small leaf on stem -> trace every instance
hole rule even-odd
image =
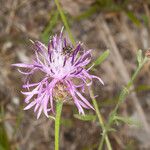
[[[110,52],[111,51],[107,50],[101,54],[94,62],[94,67],[98,66],[99,65],[109,56]]]
[[[74,117],[77,119],[84,121],[92,121],[96,120],[96,116],[94,115],[84,115],[74,114]]]
[[[137,58],[138,64],[139,66],[143,61],[143,59],[142,50],[138,50],[137,54]]]

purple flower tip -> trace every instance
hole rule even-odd
[[[39,118],[42,112],[48,117],[48,112],[54,112],[54,100],[57,94],[57,98],[60,94],[62,99],[67,99],[67,95],[71,96],[80,114],[84,114],[83,108],[88,109],[94,109],[93,107],[80,91],[84,92],[85,87],[92,85],[92,79],[95,78],[99,80],[104,85],[103,81],[99,77],[89,74],[90,69],[86,69],[85,66],[90,63],[91,59],[91,50],[86,51],[81,49],[81,45],[79,42],[74,48],[71,44],[70,46],[64,37],[63,39],[62,31],[60,35],[55,35],[52,39],[47,46],[38,41],[34,42],[35,48],[36,48],[35,53],[35,58],[31,64],[19,63],[12,65],[22,69],[18,69],[22,74],[26,75],[28,80],[26,82],[23,86],[28,92],[22,92],[26,97],[24,102],[28,104],[23,110],[27,110],[34,106],[34,112],[37,112],[37,118]],[[28,77],[36,73],[34,71],[42,71],[45,75],[42,80],[37,83],[30,83],[30,78]],[[27,71],[23,71],[23,69]],[[78,80],[78,82],[74,81]]]

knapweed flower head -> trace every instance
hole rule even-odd
[[[92,105],[89,102],[83,95],[86,86],[90,86],[92,83],[92,79],[95,78],[99,80],[103,85],[103,81],[99,77],[89,74],[90,68],[86,69],[86,65],[90,64],[91,58],[91,50],[84,50],[80,41],[75,47],[63,37],[62,30],[61,33],[52,37],[47,46],[38,41],[34,41],[35,51],[35,58],[33,59],[31,64],[22,63],[12,64],[22,69],[18,71],[27,76],[27,80],[23,86],[24,89],[26,89],[26,92],[22,92],[26,97],[24,102],[28,105],[23,109],[25,110],[29,109],[34,106],[34,112],[37,112],[37,118],[39,118],[42,112],[48,117],[48,112],[54,112],[54,105],[55,99],[66,100],[68,95],[71,97],[78,110],[80,114],[84,114],[83,108],[88,109],[94,109]],[[45,73],[43,77],[39,82],[35,83],[30,83],[30,77],[38,71]],[[24,71],[24,69],[27,70],[29,71]]]

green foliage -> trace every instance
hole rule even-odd
[[[63,102],[62,101],[58,101],[57,103],[56,101],[56,109],[55,124],[55,150],[59,150],[59,134],[60,130],[61,116],[62,108],[63,106]]]
[[[122,10],[122,6],[125,6],[125,3],[121,5],[115,2],[113,1],[115,0],[97,0],[96,2],[98,3],[99,7],[100,10],[111,11],[121,11]]]
[[[141,14],[142,19],[147,27],[148,27],[149,21],[149,17],[147,15],[143,14],[142,16]]]
[[[112,124],[122,122],[126,123],[131,124],[133,123],[131,119],[117,115],[117,112],[122,102],[124,102],[126,98],[130,91],[130,88],[135,80],[139,72],[145,63],[147,62],[148,58],[144,57],[146,58],[142,59],[142,54],[140,50],[137,55],[137,59],[139,64],[136,70],[130,80],[127,84],[121,91],[118,101],[115,108],[114,109],[110,114],[107,123],[105,123],[101,114],[99,110],[99,108],[92,89],[89,89],[90,95],[91,98],[95,109],[98,120],[103,132],[102,139],[100,144],[99,149],[102,150],[104,141],[105,140],[107,147],[110,150],[112,150],[111,144],[108,137],[108,133],[106,132],[113,131],[115,130],[112,127],[111,129]],[[109,7],[110,9],[109,5],[115,7],[113,8],[117,8],[117,10],[126,11],[128,16],[135,24],[140,25],[140,23],[138,19],[136,18],[132,12],[126,10],[125,7],[123,7],[119,5],[117,7],[114,5],[112,4],[115,4],[113,0],[105,0],[107,1],[101,0],[97,0],[96,3],[97,3],[96,7],[94,7],[89,10],[83,14],[78,17],[79,18],[85,18],[96,12],[97,12],[98,8],[97,6],[98,4],[100,9],[102,5],[105,8]],[[58,0],[55,0],[55,2],[59,11],[62,20],[69,34],[69,36],[72,42],[75,43],[74,39],[72,35],[66,18],[59,4]],[[75,114],[74,117],[81,120],[86,121],[96,120],[95,116],[91,115],[93,116],[85,115],[86,116]],[[102,63],[108,56],[109,55],[109,51],[106,51],[108,52],[104,52],[94,63],[94,66],[96,66]],[[128,0],[124,2],[127,4],[128,4]]]
[[[6,130],[3,123],[4,115],[4,110],[2,106],[0,109],[0,120],[3,122],[0,122],[0,150],[10,150],[11,149],[10,146],[6,131]]]
[[[140,26],[141,23],[132,11],[126,11],[126,13],[128,17],[132,22],[138,26]]]
[[[125,87],[124,87],[119,96],[119,100],[118,103],[122,103],[125,99],[128,94],[129,94],[129,90]]]
[[[96,116],[94,115],[84,115],[74,114],[74,117],[77,119],[84,121],[92,121],[96,120]]]
[[[23,108],[23,105],[20,105],[19,108],[16,118],[16,122],[14,123],[16,123],[13,134],[15,135],[19,129],[21,123],[24,117],[23,110],[22,112]]]
[[[61,124],[65,126],[66,127],[72,127],[73,125],[73,121],[70,119],[66,119],[62,118],[61,120]]]
[[[119,5],[118,5],[111,0],[101,0],[103,1],[99,0],[98,2],[98,0],[86,10],[79,15],[74,18],[74,19],[79,20],[85,19],[92,16],[94,14],[101,11],[121,11],[122,9],[123,8]]]
[[[142,53],[142,52],[143,51],[139,50],[137,55],[137,59],[139,64],[137,68],[132,76],[130,80],[127,84],[122,90],[120,94],[118,104],[116,105],[115,112],[116,112],[118,108],[122,101],[123,102],[124,101],[126,97],[129,93],[130,91],[129,92],[131,85],[132,87],[133,83],[135,80],[137,76],[141,69],[147,61],[148,60],[147,57],[143,58]]]
[[[60,5],[59,2],[59,0],[55,0],[55,4],[56,4],[58,10],[61,17],[61,19],[68,33],[70,39],[73,45],[75,44],[75,41],[71,31],[70,32],[70,28],[66,17],[63,10]]]
[[[139,66],[143,61],[143,59],[142,50],[138,50],[137,54],[137,58],[138,64]]]
[[[140,92],[149,91],[150,89],[150,85],[140,85],[138,86],[134,89],[129,92],[129,90],[128,90],[124,87],[123,91],[121,91],[121,94],[113,97],[114,98],[103,99],[99,105],[99,106],[104,107],[109,106],[113,106],[117,104],[118,103],[119,95],[121,100],[122,99],[123,100],[129,93],[136,92]]]
[[[138,92],[149,91],[150,89],[150,85],[139,85],[136,89],[135,87],[135,91]]]
[[[139,50],[137,55],[137,59],[139,64],[137,68],[132,76],[130,80],[125,87],[121,90],[120,94],[119,99],[115,107],[112,112],[111,112],[109,116],[107,125],[107,129],[111,128],[111,127],[114,123],[116,124],[120,124],[118,123],[123,122],[129,124],[140,124],[136,122],[131,119],[126,117],[122,117],[117,114],[117,112],[119,108],[122,103],[123,102],[124,102],[130,91],[129,92],[131,85],[132,87],[133,83],[135,80],[141,69],[148,60],[148,58],[147,57],[143,58],[142,53],[142,52],[143,51]],[[102,141],[101,144],[101,145],[103,145],[102,143],[105,141]],[[107,130],[106,130],[107,132],[109,131]]]
[[[127,142],[127,143],[124,150],[136,150],[137,149],[136,145],[137,145],[134,138],[134,141],[133,139],[129,139]]]
[[[94,4],[92,5],[86,10],[79,15],[75,17],[76,20],[80,20],[85,19],[89,17],[98,12],[125,12],[128,17],[135,25],[140,26],[141,24],[140,20],[137,18],[134,12],[128,10],[128,6],[129,4],[132,5],[132,4],[129,0],[125,0],[120,2],[116,2],[113,0],[96,0]],[[146,14],[144,17],[143,15],[143,19],[146,23],[148,22],[147,19]]]
[[[50,115],[49,114],[49,118],[55,121],[55,117]]]
[[[117,125],[121,122],[125,123],[129,125],[134,125],[139,126],[140,123],[132,119],[132,118],[120,116],[119,115],[115,115],[113,119],[113,122],[114,120],[115,124],[117,124]]]
[[[6,131],[3,124],[1,122],[0,124],[0,150],[10,150],[10,147],[7,135]]]
[[[45,28],[41,36],[42,40],[46,43],[48,43],[50,37],[48,36],[53,33],[52,32],[53,29],[56,25],[58,21],[59,17],[59,13],[56,9],[52,14],[47,26]]]
[[[90,7],[90,8],[86,10],[82,13],[79,15],[75,17],[75,19],[80,20],[85,19],[91,16],[96,13],[99,9],[99,6],[96,4]]]
[[[94,144],[90,145],[86,145],[80,150],[95,150],[97,148],[97,144]]]
[[[98,66],[99,65],[104,61],[106,60],[110,53],[110,52],[111,51],[107,50],[101,54],[94,62],[94,67]]]

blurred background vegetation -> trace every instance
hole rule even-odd
[[[36,40],[40,40],[47,44],[52,35],[59,32],[63,25],[59,13],[53,0],[0,0],[0,150],[54,150],[54,124],[53,120],[48,119],[43,116],[37,121],[32,110],[28,111],[23,111],[24,103],[23,101],[24,97],[20,93],[22,83],[24,80],[15,68],[10,67],[12,63],[21,62],[29,62],[33,54],[32,47],[29,39]],[[87,49],[93,49],[93,61],[107,49],[110,49],[110,56],[101,65],[96,67],[92,72],[102,78],[105,82],[105,86],[101,86],[95,81],[94,86],[95,94],[98,95],[97,99],[101,113],[103,114],[104,120],[108,120],[108,115],[117,103],[117,99],[122,88],[129,80],[131,75],[136,68],[137,63],[136,58],[137,49],[142,49],[143,53],[150,47],[150,0],[85,0],[60,0],[61,5],[69,23],[70,28],[76,41],[82,41]],[[118,124],[114,126],[117,132],[112,132],[109,136],[114,150],[150,150],[150,100],[150,63],[147,63],[143,68],[138,76],[130,95],[127,97],[126,101],[119,110],[120,115],[128,117],[138,122],[138,125],[128,125]],[[73,115],[78,112],[72,104],[66,104],[63,110],[63,114],[61,134],[61,150],[97,150],[101,135],[97,121],[92,117],[93,122],[85,121],[80,121],[83,119]],[[93,115],[94,111],[90,111],[89,114]],[[32,80],[37,80],[36,77]]]

